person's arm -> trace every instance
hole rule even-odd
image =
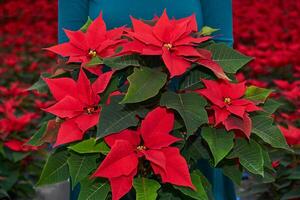
[[[207,26],[211,26],[209,27],[220,29],[220,30],[215,33],[215,40],[218,42],[224,42],[231,46],[232,46],[233,42],[233,34],[232,13],[232,0],[199,0],[201,1],[203,17],[204,25]]]
[[[86,21],[88,17],[89,9],[89,0],[59,0],[58,3],[58,42],[60,43],[69,41],[65,34],[63,30],[63,29],[76,30],[80,29],[84,24]]]

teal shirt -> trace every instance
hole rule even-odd
[[[154,15],[160,16],[166,7],[169,17],[181,18],[189,16],[195,12],[199,29],[204,25],[220,29],[215,36],[215,40],[218,42],[224,42],[231,46],[233,41],[232,32],[232,7],[231,0],[59,0],[58,31],[58,38],[60,43],[68,41],[68,40],[62,29],[77,30],[86,22],[88,15],[93,19],[97,17],[102,10],[103,12],[103,17],[109,29],[112,28],[126,25],[130,26],[131,24],[129,16],[131,15],[136,18],[152,19]],[[236,199],[232,182],[228,178],[223,175],[221,169],[212,169],[206,161],[199,162],[199,167],[212,184],[213,192],[215,200],[232,200]],[[75,200],[77,191],[72,193],[71,199]]]

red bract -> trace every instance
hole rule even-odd
[[[252,122],[249,116],[248,117],[248,112],[256,111],[261,109],[255,105],[252,101],[243,98],[246,90],[245,82],[240,83],[236,84],[232,84],[226,81],[221,81],[203,80],[204,85],[205,84],[206,88],[199,91],[200,94],[206,98],[211,102],[212,106],[211,106],[214,111],[215,121],[216,126],[221,123],[225,126],[226,130],[238,129],[242,131],[249,139],[251,132]]]
[[[171,77],[181,75],[187,71],[191,66],[192,62],[196,62],[210,69],[220,78],[227,79],[227,77],[221,67],[216,63],[211,60],[211,53],[206,50],[196,48],[197,44],[204,42],[212,38],[210,37],[200,37],[196,38],[191,36],[191,34],[197,31],[197,24],[194,15],[180,20],[170,20],[167,15],[166,11],[164,11],[161,17],[157,21],[153,27],[143,22],[132,17],[133,32],[129,31],[128,34],[133,41],[125,45],[123,53],[134,52],[143,55],[161,55],[164,62],[170,73]]]
[[[55,146],[71,142],[78,140],[81,140],[85,132],[90,128],[96,125],[99,120],[100,113],[100,109],[99,105],[100,98],[98,94],[103,92],[107,86],[109,82],[113,72],[108,72],[103,74],[99,76],[97,80],[92,84],[90,82],[83,70],[81,68],[77,82],[70,78],[62,78],[52,79],[44,78],[52,94],[57,102],[52,106],[44,110],[55,115],[64,120],[61,125],[58,133],[56,141]]]
[[[288,128],[287,128],[280,126],[279,127],[281,131],[286,139],[287,143],[292,146],[295,145],[300,145],[300,129],[295,127],[291,125],[289,125]]]
[[[104,58],[109,57],[115,54],[116,46],[124,40],[120,39],[124,29],[123,27],[114,29],[107,32],[105,23],[102,18],[102,12],[99,16],[91,23],[86,32],[80,30],[74,31],[65,30],[65,32],[70,41],[65,43],[54,46],[46,49],[51,51],[64,57],[69,57],[68,62],[78,62],[84,65],[94,57],[97,56]]]
[[[180,139],[168,134],[172,131],[174,124],[174,114],[168,111],[164,108],[158,107],[149,113],[142,122],[141,127],[137,131],[131,130],[124,130],[119,133],[105,137],[105,141],[111,148],[110,152],[93,175],[95,177],[105,177],[110,180],[113,196],[113,200],[118,200],[127,193],[128,193],[132,186],[133,178],[137,173],[139,160],[145,159],[149,161],[154,173],[160,175],[163,182],[168,182],[174,184],[174,185],[185,186],[195,189],[192,183],[186,161],[180,154],[179,148],[169,146]]]
[[[25,152],[34,151],[39,149],[39,147],[35,146],[26,145],[27,140],[23,141],[15,140],[17,139],[14,139],[4,142],[4,146],[5,146],[14,151],[21,152]]]

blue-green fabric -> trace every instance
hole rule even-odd
[[[156,15],[160,16],[164,9],[166,8],[169,16],[171,17],[180,18],[189,16],[195,12],[199,29],[204,25],[220,29],[215,36],[215,40],[218,42],[224,42],[231,46],[233,41],[232,32],[232,5],[231,0],[59,0],[58,25],[58,38],[60,43],[65,42],[68,40],[62,29],[77,30],[86,22],[88,15],[93,19],[97,17],[102,10],[103,12],[103,17],[109,29],[116,27],[122,26],[126,24],[130,27],[130,15],[136,18],[151,19]],[[236,200],[233,183],[228,178],[223,175],[221,169],[212,169],[206,161],[199,161],[199,167],[212,184],[213,192],[215,200]],[[78,189],[80,188],[76,187],[77,189],[71,193],[71,199],[77,199]],[[174,81],[174,84],[178,83],[178,81]]]

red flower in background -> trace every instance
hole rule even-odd
[[[81,68],[77,82],[70,78],[44,79],[48,86],[52,94],[57,102],[52,106],[44,110],[55,115],[64,120],[61,124],[57,137],[56,141],[55,146],[79,140],[81,140],[85,132],[90,128],[94,126],[98,123],[100,114],[100,109],[99,105],[100,98],[98,94],[103,92],[107,86],[109,82],[113,72],[108,72],[101,75],[98,78],[92,85],[84,72]]]
[[[133,31],[129,31],[128,36],[134,41],[125,44],[123,53],[132,52],[140,53],[142,55],[161,55],[164,62],[170,73],[171,77],[181,75],[187,71],[191,66],[192,62],[196,62],[210,69],[220,78],[227,79],[227,77],[221,67],[216,63],[211,60],[211,53],[206,50],[196,48],[197,44],[204,42],[212,38],[208,36],[195,38],[191,36],[191,34],[197,32],[197,24],[194,15],[180,20],[170,19],[168,17],[166,11],[164,11],[161,17],[157,21],[153,27],[145,23],[132,17]]]
[[[212,106],[211,106],[214,111],[215,121],[216,126],[221,123],[225,126],[226,130],[230,130],[237,129],[242,131],[249,139],[251,132],[252,124],[251,120],[247,113],[255,111],[262,109],[258,107],[251,101],[243,98],[246,90],[245,82],[240,83],[236,84],[232,84],[226,81],[219,81],[221,82],[210,80],[202,80],[206,88],[199,91],[197,91],[211,102]]]
[[[4,146],[5,146],[14,151],[20,152],[24,152],[35,151],[39,149],[39,147],[35,146],[26,145],[27,140],[21,141],[14,139],[4,142]]]
[[[291,125],[289,125],[288,128],[282,127],[284,126],[279,126],[280,129],[286,139],[287,143],[292,146],[295,145],[300,145],[300,129],[295,127]]]
[[[149,113],[142,122],[141,127],[137,131],[131,130],[124,130],[119,133],[105,137],[105,141],[111,148],[110,152],[93,175],[95,177],[105,177],[110,180],[113,196],[113,200],[118,200],[127,193],[128,193],[132,186],[133,178],[136,175],[138,168],[139,159],[144,158],[149,161],[152,168],[155,174],[159,174],[162,178],[162,182],[168,182],[176,185],[185,186],[195,189],[192,183],[186,161],[180,154],[179,148],[169,146],[180,139],[168,134],[172,131],[174,123],[174,114],[163,108],[158,107]]]
[[[120,38],[124,31],[124,27],[118,28],[111,30],[107,31],[105,23],[102,17],[102,12],[99,16],[91,23],[86,32],[80,30],[76,31],[65,30],[65,32],[70,41],[65,43],[53,46],[46,49],[49,50],[64,57],[69,57],[68,62],[77,62],[82,63],[83,66],[93,58],[93,57],[98,56],[102,58],[109,57],[115,54],[115,51],[118,45],[123,41]]]

